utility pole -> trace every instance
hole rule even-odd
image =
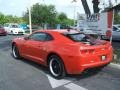
[[[109,7],[112,7],[113,6],[111,0],[109,0]]]
[[[30,34],[32,34],[32,27],[31,14],[31,0],[29,2],[29,22]]]
[[[119,0],[115,0],[116,6],[118,2],[118,1]]]
[[[70,3],[74,3],[74,25],[76,24],[76,20],[75,19],[76,19],[75,15],[76,17],[76,4],[77,0],[74,0]]]
[[[100,10],[98,6],[100,2],[98,1],[100,0],[94,0],[92,1],[93,5],[93,9],[94,13],[99,13]]]

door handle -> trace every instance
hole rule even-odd
[[[42,46],[39,45],[39,47],[38,45],[39,49],[44,50],[46,50],[46,48]]]

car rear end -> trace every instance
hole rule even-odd
[[[80,60],[81,58],[80,65],[81,63],[80,68],[82,71],[83,71],[87,69],[92,68],[103,66],[104,66],[110,63],[113,57],[113,51],[112,47],[109,42],[107,42],[103,45],[99,45],[93,46],[84,47],[84,45],[80,50]]]
[[[110,63],[112,61],[113,55],[113,49],[110,43],[109,42],[97,39],[95,39],[92,37],[87,35],[87,38],[85,34],[80,33],[76,34],[78,33],[71,34],[72,33],[68,34],[65,34],[65,37],[66,35],[69,39],[73,40],[74,44],[78,49],[77,51],[73,51],[73,49],[71,53],[74,53],[72,57],[69,58],[69,60],[66,60],[68,64],[65,66],[69,69],[67,70],[69,74],[77,74],[81,73],[86,70],[88,69],[101,67],[106,65]],[[73,35],[72,37],[70,36]],[[83,39],[80,39],[81,38]]]
[[[0,35],[5,35],[6,37],[7,33],[4,28],[0,28]]]

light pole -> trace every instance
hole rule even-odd
[[[75,12],[76,14],[76,4],[77,0],[74,0],[70,3],[74,3],[74,27],[76,23],[76,21],[75,18],[76,20],[75,14],[76,16]]]
[[[76,16],[75,12],[76,14],[76,6],[74,6],[74,27],[76,23],[75,18],[76,20],[75,14]]]
[[[31,14],[31,0],[29,0],[29,22],[30,34],[32,33],[32,27]]]

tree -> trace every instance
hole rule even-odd
[[[120,14],[119,13],[115,13],[114,16],[114,24],[120,24]]]
[[[14,16],[10,15],[6,15],[8,16],[5,16],[7,24],[8,23],[23,23],[24,22],[21,17]]]
[[[55,24],[55,20],[56,14],[57,13],[54,6],[52,5],[47,5],[49,6],[37,3],[31,7],[31,12],[32,20],[32,24],[38,25],[42,25],[46,23],[50,23],[48,24],[53,25]],[[28,22],[28,9],[27,12],[23,15],[23,19]]]
[[[66,25],[73,25],[73,20],[68,18],[66,14],[62,12],[63,13],[58,14],[56,18],[57,22],[56,21],[57,24]]]
[[[1,13],[0,14],[0,24],[4,24],[6,22],[5,15]]]
[[[62,21],[68,19],[65,13],[61,13],[58,15],[58,19]]]
[[[1,13],[0,14],[0,24],[11,23],[24,23],[25,22],[21,17],[9,15],[5,15]]]
[[[54,5],[46,5],[37,3],[35,4],[31,7],[31,11],[32,23],[33,25],[37,25],[44,26],[42,25],[47,24],[53,28],[55,28],[56,24],[72,25],[73,25],[73,20],[69,19],[68,18],[66,14],[64,13],[58,13],[56,10]],[[23,20],[27,22],[28,24],[29,22],[29,17],[28,19],[29,13],[28,8],[27,10],[23,15]]]
[[[100,2],[98,1],[100,0],[93,0],[92,3],[93,3],[93,7],[94,13],[99,13],[100,10],[98,6]]]

